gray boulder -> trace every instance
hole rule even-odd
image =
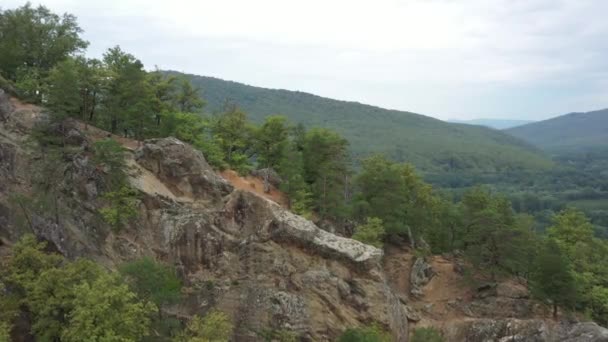
[[[422,288],[431,280],[435,273],[430,264],[429,265],[426,261],[424,257],[417,258],[412,267],[410,277],[411,290],[410,291],[413,296],[418,297],[423,297],[423,292]]]
[[[135,155],[136,161],[143,167],[152,172],[178,196],[191,196],[195,198],[218,199],[232,191],[232,186],[225,180],[216,174],[206,161],[202,153],[191,146],[173,137],[146,140],[142,146],[136,150]]]

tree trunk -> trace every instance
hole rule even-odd
[[[322,206],[323,210],[323,216],[327,215],[326,214],[326,204],[327,184],[327,176],[324,175],[323,178],[323,202]]]
[[[554,319],[557,319],[558,313],[558,307],[556,303],[553,303],[553,315]]]
[[[20,199],[17,200],[17,201],[20,207],[23,212],[25,218],[28,223],[29,227],[33,234],[34,232],[34,228],[31,220],[26,208],[25,207]]]
[[[54,202],[55,220],[55,224],[59,225],[59,218],[58,201],[58,196],[59,195],[55,194],[54,198]]]
[[[268,167],[264,173],[264,193],[268,193],[270,192],[269,175],[269,169]]]
[[[96,104],[96,91],[94,91],[92,95],[92,102],[89,114],[89,121],[93,121],[95,112]]]
[[[417,248],[416,247],[414,236],[412,232],[411,228],[408,224],[407,228],[408,232],[408,237],[410,241],[411,248],[413,249]]]

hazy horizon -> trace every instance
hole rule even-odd
[[[608,84],[608,61],[605,57],[608,46],[608,22],[602,18],[608,7],[608,2],[597,0],[556,1],[540,0],[493,1],[469,0],[456,3],[443,0],[378,1],[373,4],[361,1],[331,1],[284,2],[278,0],[255,2],[236,0],[218,2],[198,1],[147,2],[110,0],[102,2],[86,2],[71,0],[32,1],[33,5],[42,4],[57,12],[68,12],[76,15],[90,45],[87,55],[99,58],[107,48],[117,45],[141,59],[149,70],[155,67],[214,77],[262,87],[303,91],[326,97],[419,113],[445,120],[494,119],[539,120],[571,112],[585,112],[608,107],[608,98],[605,94]],[[8,9],[23,5],[25,1],[5,0],[1,8]]]

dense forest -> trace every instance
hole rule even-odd
[[[559,118],[521,126],[501,132],[483,127],[443,122],[418,114],[388,110],[356,103],[333,100],[305,93],[261,88],[215,78],[169,72],[169,75],[185,77],[198,86],[207,103],[206,111],[220,113],[227,103],[234,104],[245,110],[253,122],[261,123],[267,115],[279,113],[291,120],[309,127],[319,126],[333,129],[349,140],[351,160],[355,169],[359,168],[363,159],[374,153],[382,153],[392,160],[410,163],[416,167],[424,180],[450,193],[453,198],[460,198],[469,187],[482,184],[503,193],[512,201],[516,211],[534,215],[538,222],[537,229],[542,230],[549,226],[551,216],[570,205],[582,210],[590,217],[599,236],[608,236],[608,197],[606,178],[606,162],[608,155],[602,148],[602,142],[608,140],[605,129],[606,111],[565,115]],[[569,145],[566,149],[551,149],[550,142]],[[524,140],[531,145],[526,145],[508,135]]]
[[[583,314],[603,324],[608,323],[608,244],[583,212],[562,202],[552,203],[555,194],[572,185],[603,197],[608,190],[605,177],[589,179],[586,172],[602,172],[603,166],[574,159],[575,167],[547,172],[544,179],[526,177],[525,169],[536,175],[553,164],[540,153],[521,141],[490,129],[443,123],[429,118],[349,103],[337,103],[308,95],[296,97],[276,90],[273,96],[284,97],[281,108],[256,105],[255,110],[247,111],[249,104],[265,102],[256,94],[249,103],[236,99],[200,98],[199,93],[213,96],[197,79],[159,71],[147,71],[141,61],[118,46],[108,50],[100,60],[85,57],[86,42],[74,15],[56,15],[44,7],[25,6],[0,12],[0,72],[2,89],[27,102],[43,106],[48,112],[47,120],[39,124],[32,136],[32,146],[43,156],[34,195],[14,198],[15,210],[34,211],[56,218],[63,214],[57,210],[57,166],[71,159],[71,151],[65,140],[66,123],[74,120],[137,140],[173,136],[201,150],[209,163],[218,170],[229,168],[244,174],[263,169],[267,183],[271,169],[281,177],[281,190],[288,196],[290,210],[310,219],[342,227],[351,238],[379,247],[401,239],[422,255],[461,251],[472,268],[492,280],[515,276],[527,280],[535,297],[559,309]],[[112,271],[85,259],[68,260],[54,253],[31,235],[24,235],[0,269],[0,341],[4,341],[21,311],[30,314],[33,335],[41,341],[136,341],[142,339],[168,341],[228,341],[233,324],[223,312],[212,312],[184,323],[167,317],[163,307],[180,300],[181,280],[173,267],[148,258],[127,263]],[[102,195],[106,205],[98,214],[113,229],[119,231],[126,220],[138,213],[133,207],[138,193],[128,182],[122,148],[118,142],[109,138],[91,147],[92,160],[107,171],[106,188]],[[495,179],[467,177],[462,173],[442,174],[433,182],[462,190],[449,192],[428,182],[432,170],[439,168],[448,170],[493,169]],[[372,326],[345,331],[341,341],[386,341],[381,328]],[[296,111],[295,100],[308,100],[313,112]],[[275,332],[268,340],[296,341],[289,333]],[[515,193],[513,184],[519,184],[529,192]],[[577,194],[559,194],[565,198],[577,201]],[[426,171],[424,176],[415,169],[419,162]],[[361,137],[373,137],[374,144],[367,144]],[[353,128],[368,134],[357,137]],[[538,194],[547,191],[547,201]],[[493,187],[475,185],[491,182]],[[504,186],[509,192],[496,191]]]
[[[505,133],[484,127],[444,122],[424,115],[380,108],[353,102],[339,101],[301,92],[260,88],[214,78],[172,72],[169,74],[184,76],[190,79],[193,84],[199,87],[206,101],[210,112],[221,111],[226,102],[236,104],[248,113],[253,122],[260,123],[268,114],[283,114],[291,120],[309,127],[320,126],[334,130],[349,140],[355,162],[372,153],[382,153],[399,162],[409,161],[422,171],[445,172],[463,171],[474,172],[484,171],[493,172],[523,169],[546,170],[552,165],[551,161],[530,145]]]

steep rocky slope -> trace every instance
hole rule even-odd
[[[14,100],[12,105],[4,98],[3,103],[7,108],[2,113],[0,150],[2,179],[0,197],[0,234],[4,250],[23,233],[32,231],[39,237],[49,241],[54,249],[71,258],[82,257],[92,258],[110,267],[144,255],[150,255],[176,265],[186,282],[188,299],[172,309],[174,314],[185,317],[217,308],[229,314],[235,323],[234,341],[260,340],[255,333],[267,328],[293,330],[302,340],[315,341],[333,340],[346,328],[373,321],[379,322],[392,332],[396,341],[407,341],[408,328],[404,308],[387,284],[380,266],[382,251],[374,247],[321,230],[312,223],[287,211],[277,204],[244,190],[236,190],[209,167],[202,154],[190,146],[172,138],[147,141],[125,156],[131,163],[130,177],[132,185],[140,191],[139,217],[119,232],[112,231],[98,218],[99,196],[103,188],[101,172],[90,163],[88,149],[95,135],[79,129],[78,123],[70,122],[66,131],[73,150],[60,170],[65,177],[61,185],[61,216],[58,222],[46,216],[31,212],[28,223],[20,224],[14,193],[31,193],[31,178],[39,161],[37,152],[24,148],[28,132],[36,118],[45,116],[36,108],[13,110],[21,105]]]
[[[592,322],[577,323],[574,316],[561,312],[558,320],[553,319],[550,308],[532,299],[524,281],[512,279],[496,283],[466,275],[461,257],[456,255],[442,255],[416,258],[409,250],[391,245],[386,251],[383,261],[386,276],[393,291],[403,300],[410,322],[410,329],[431,326],[441,330],[446,341],[524,341],[528,342],[557,341],[608,341],[608,330],[603,328]]]
[[[169,309],[168,313],[184,319],[216,308],[230,315],[235,323],[234,341],[259,341],[258,332],[264,329],[279,329],[293,331],[304,341],[334,341],[344,329],[376,321],[390,331],[395,341],[407,341],[412,327],[431,325],[442,329],[448,341],[608,341],[606,330],[595,325],[551,320],[539,304],[529,298],[524,288],[500,285],[472,290],[462,284],[458,258],[433,257],[427,260],[415,258],[409,251],[391,247],[385,256],[382,250],[322,230],[310,221],[291,213],[272,201],[243,189],[237,189],[211,169],[200,152],[174,138],[148,140],[142,143],[119,139],[129,150],[124,154],[130,166],[128,173],[132,186],[139,191],[138,216],[120,231],[114,231],[102,221],[98,212],[102,204],[100,196],[104,189],[104,171],[92,164],[90,145],[108,134],[74,121],[68,122],[61,138],[71,146],[56,170],[58,175],[58,216],[28,209],[18,195],[33,194],[33,179],[46,156],[27,140],[34,124],[45,118],[43,110],[0,95],[0,255],[8,254],[11,245],[24,233],[31,232],[50,242],[51,248],[70,258],[87,257],[112,268],[125,261],[144,256],[151,256],[175,265],[185,282],[185,300]]]

